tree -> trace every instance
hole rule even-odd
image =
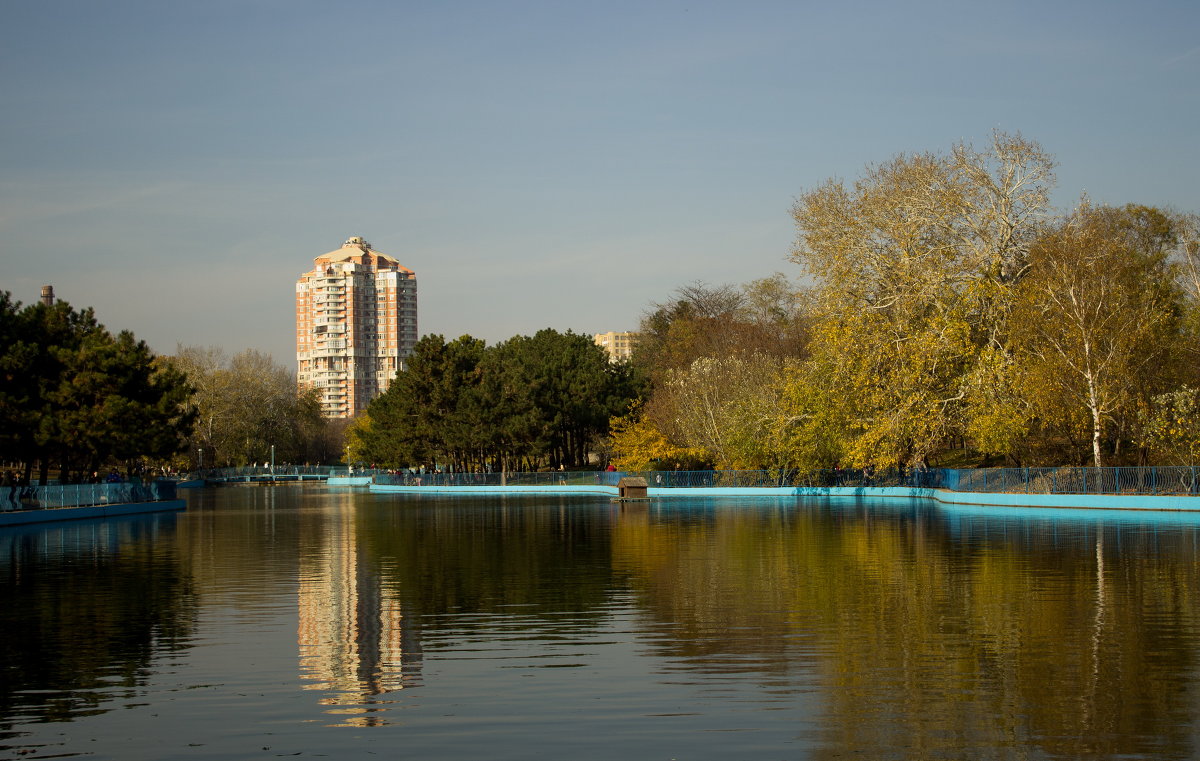
[[[727,327],[736,320],[745,300],[738,289],[731,285],[709,286],[701,281],[678,288],[674,294],[674,298],[666,302],[652,305],[652,310],[643,316],[639,330],[639,340],[634,349],[634,361],[649,372],[656,380],[665,372],[686,367],[699,356],[713,356],[725,353],[729,345]]]
[[[1085,200],[1073,214],[1042,236],[1032,248],[1030,272],[1021,287],[1015,311],[1014,343],[1027,369],[1025,383],[1036,412],[1047,420],[1069,422],[1071,414],[1084,413],[1088,430],[1092,463],[1102,466],[1102,444],[1107,429],[1122,415],[1130,415],[1136,394],[1154,392],[1156,375],[1167,362],[1178,329],[1177,296],[1167,267],[1165,237],[1159,233],[1147,234],[1149,226],[1157,225],[1153,211],[1142,207],[1113,208],[1093,205]]]
[[[53,431],[46,439],[46,445],[55,451],[60,467],[60,480],[67,481],[71,473],[96,471],[107,458],[130,461],[143,457],[159,460],[168,459],[186,447],[187,433],[197,413],[191,403],[192,390],[182,373],[158,360],[145,343],[137,340],[129,331],[123,331],[115,337],[102,330],[89,333],[77,348],[57,350],[65,371],[46,397],[54,409],[51,429],[44,423],[42,432]]]
[[[492,348],[467,335],[448,343],[440,336],[426,336],[417,342],[402,371],[387,390],[368,409],[370,423],[355,430],[356,446],[372,461],[392,466],[443,463],[467,470],[486,466],[504,468],[579,465],[586,463],[593,443],[608,431],[608,419],[623,412],[640,391],[636,373],[628,365],[608,362],[606,354],[587,337],[546,329],[531,337],[517,336]]]
[[[712,286],[699,282],[678,288],[670,301],[653,305],[642,319],[633,362],[657,383],[667,372],[687,369],[697,358],[760,354],[778,356],[800,356],[805,353],[808,340],[807,312],[802,292],[781,273],[738,287],[730,285]]]
[[[30,453],[33,444],[32,440],[36,408],[39,397],[37,376],[30,368],[44,352],[39,351],[28,311],[21,308],[21,304],[12,300],[9,293],[0,291],[0,457],[9,462],[24,460]]]
[[[530,338],[519,341],[518,360],[515,365],[523,373],[525,385],[531,390],[533,408],[539,412],[542,433],[551,467],[586,464],[590,446],[596,438],[607,433],[610,418],[626,409],[631,400],[630,375],[628,366],[609,362],[607,354],[588,337],[572,333],[543,329]]]
[[[477,369],[484,347],[484,342],[466,335],[447,343],[441,335],[427,335],[419,340],[406,360],[404,369],[398,373],[386,392],[372,401],[368,408],[369,427],[357,433],[366,460],[391,466],[446,463],[453,459],[453,451],[463,449],[465,429],[469,427],[460,405],[477,381]]]
[[[1188,465],[1196,463],[1200,456],[1200,389],[1184,386],[1174,391],[1154,396],[1150,407],[1142,408],[1141,443],[1148,448],[1163,462],[1176,465]]]
[[[323,458],[313,456],[319,448],[324,455],[341,458],[340,446],[330,447],[324,442],[329,424],[322,418],[315,388],[298,391],[292,371],[274,362],[271,356],[252,350],[243,351],[229,359],[217,348],[179,347],[169,362],[187,377],[196,390],[197,420],[190,433],[192,451],[204,449],[206,464],[244,465],[248,463],[269,461],[273,446],[277,462],[296,462]]]
[[[845,410],[845,422],[852,435],[841,448],[853,465],[921,461],[970,428],[972,419],[994,413],[994,403],[1003,393],[980,393],[1010,384],[1007,325],[1015,285],[1027,272],[1028,243],[1035,237],[1047,208],[1053,164],[1038,146],[1018,136],[995,133],[989,150],[980,152],[966,145],[957,145],[949,155],[927,154],[904,155],[869,169],[851,188],[834,179],[799,197],[792,211],[799,233],[792,257],[815,279],[811,377],[825,383]],[[985,352],[995,355],[980,373],[979,357]],[[798,379],[793,388],[798,392],[815,385]],[[811,414],[798,422],[801,427],[818,423]],[[798,409],[806,406],[802,399],[792,401]],[[800,430],[801,438],[816,439]]]
[[[271,356],[254,350],[246,350],[233,356],[229,364],[229,390],[237,412],[232,422],[232,428],[226,450],[236,464],[269,461],[273,447],[277,461],[296,461],[305,449],[299,435],[304,423],[311,423],[315,414],[319,420],[319,409],[302,403],[311,393],[299,393],[294,375],[289,369],[275,363]]]
[[[1190,354],[1193,361],[1200,352],[1200,215],[1192,214],[1187,215],[1162,212],[1169,217],[1174,234],[1171,240],[1172,246],[1170,257],[1175,267],[1174,271],[1183,297],[1183,317],[1186,334],[1186,343],[1182,348]]]
[[[176,347],[176,353],[167,360],[187,377],[189,382],[195,390],[194,402],[197,408],[197,419],[191,433],[191,450],[203,450],[208,455],[201,464],[216,465],[224,460],[225,450],[232,447],[232,428],[240,412],[231,376],[226,368],[227,358],[223,351],[215,347],[186,347],[181,345]]]
[[[710,463],[710,455],[706,451],[673,445],[639,407],[635,406],[627,414],[613,418],[610,423],[612,462],[619,469],[629,471],[682,468],[688,470],[700,469]]]
[[[39,302],[23,309],[6,294],[0,294],[0,333],[5,341],[0,353],[0,402],[5,430],[1,442],[7,459],[25,462],[27,478],[37,464],[40,482],[46,482],[51,465],[58,464],[61,479],[67,481],[113,460],[129,462],[144,457],[164,460],[179,451],[194,414],[190,404],[191,390],[182,375],[161,364],[145,343],[126,330],[114,336],[98,323],[91,309],[77,311],[61,300],[49,306]]]
[[[687,369],[671,371],[656,388],[654,396],[645,408],[645,420],[649,427],[663,435],[669,444],[699,460],[723,469],[784,468],[790,460],[782,432],[787,423],[784,411],[784,374],[789,364],[785,359],[760,354],[744,356],[699,357]],[[641,434],[641,430],[634,427],[627,430]]]

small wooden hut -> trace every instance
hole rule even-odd
[[[646,479],[642,477],[623,477],[619,480],[618,487],[618,500],[643,500],[648,499],[648,485]]]

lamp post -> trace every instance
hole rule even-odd
[[[272,444],[270,448],[271,456],[271,462],[270,473],[273,479],[275,471],[275,445]]]
[[[204,467],[204,457],[203,459],[204,452],[203,448],[198,448],[198,468],[201,472]]]

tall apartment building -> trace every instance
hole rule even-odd
[[[595,344],[605,349],[611,362],[626,361],[630,359],[639,335],[635,332],[610,332],[594,334],[593,339]]]
[[[296,308],[298,383],[301,388],[314,387],[320,390],[322,410],[328,418],[352,417],[363,411],[371,400],[386,390],[417,340],[417,286],[415,274],[392,257],[373,250],[368,242],[358,236],[349,238],[339,249],[315,258],[313,270],[302,275],[296,284]]]

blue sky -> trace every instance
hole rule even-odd
[[[0,18],[0,288],[29,303],[46,282],[74,306],[92,306],[111,329],[130,329],[162,353],[182,344],[258,349],[294,363],[294,282],[316,256],[359,234],[418,273],[421,333],[470,334],[492,342],[549,327],[586,333],[634,328],[648,304],[691,282],[742,283],[778,272],[799,276],[787,257],[795,234],[788,210],[797,195],[832,176],[854,179],[866,165],[905,152],[944,151],[960,140],[983,146],[996,128],[1040,142],[1059,161],[1056,203],[1066,208],[1085,191],[1097,202],[1145,202],[1200,213],[1200,3],[454,2],[432,3],[277,0],[181,2],[2,0]]]

